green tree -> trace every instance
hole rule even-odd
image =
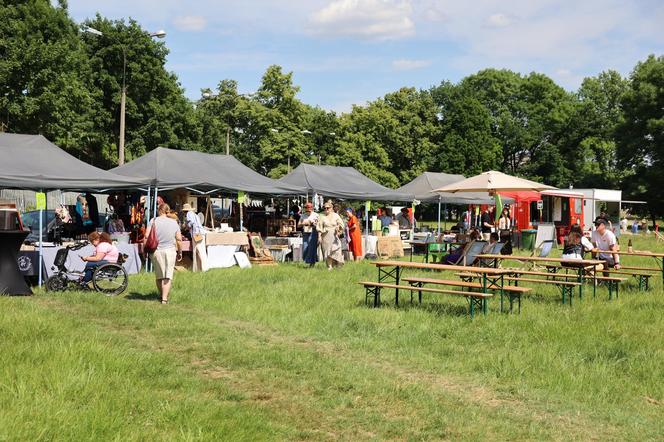
[[[597,77],[589,77],[584,80],[577,94],[578,98],[574,117],[569,129],[570,142],[577,147],[576,152],[569,156],[575,160],[572,165],[576,167],[574,171],[575,184],[585,187],[612,188],[623,179],[623,171],[618,164],[615,137],[615,130],[624,120],[621,101],[630,84],[615,71],[601,72]]]
[[[97,130],[106,136],[100,148],[110,165],[116,164],[119,129],[120,97],[124,76],[127,89],[125,142],[127,161],[159,146],[186,149],[198,147],[196,142],[200,134],[196,121],[193,106],[185,97],[175,75],[164,68],[168,51],[164,43],[155,41],[133,19],[126,23],[122,20],[112,21],[97,15],[95,19],[86,21],[86,25],[100,31],[103,35],[84,34],[83,39],[94,74],[96,87],[100,89],[102,96],[102,110],[96,116]],[[123,73],[125,55],[126,69]]]
[[[94,87],[92,70],[83,50],[76,25],[68,16],[66,2],[60,1],[57,7],[46,0],[28,1],[4,1],[0,7],[0,124],[4,130],[18,133],[41,134],[53,141],[66,150],[80,158],[95,162],[94,147],[101,137],[94,126],[94,118],[101,109],[99,91]]]
[[[491,116],[488,110],[477,98],[464,94],[459,90],[446,105],[441,123],[443,136],[441,144],[433,162],[433,169],[450,173],[471,176],[485,171],[499,169],[502,153],[502,149],[498,139],[493,134],[491,128]]]
[[[653,220],[657,217],[664,215],[664,209],[662,189],[664,188],[664,175],[662,171],[664,167],[664,57],[651,55],[644,61],[637,64],[630,77],[631,83],[622,100],[624,119],[615,131],[618,144],[618,155],[621,165],[627,168],[630,174],[624,181],[623,188],[630,197],[646,200]]]

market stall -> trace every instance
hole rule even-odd
[[[113,189],[133,189],[144,187],[147,182],[144,177],[129,177],[118,175],[95,167],[78,159],[67,153],[41,135],[33,135],[0,133],[0,188],[13,189],[25,189],[43,193],[53,190],[63,190],[107,192]],[[39,255],[40,263],[43,255],[42,244],[42,233],[43,213],[40,217],[39,236]],[[38,264],[38,279],[40,286],[43,279],[42,269],[44,265]],[[42,212],[48,208],[40,203],[37,208]]]

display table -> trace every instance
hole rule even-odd
[[[210,232],[205,235],[206,246],[210,246],[223,245],[227,246],[231,245],[238,246],[249,246],[248,236],[246,232],[230,232],[222,233]]]
[[[138,244],[132,244],[120,243],[116,245],[120,253],[129,255],[123,266],[128,274],[135,274],[140,272],[141,268],[141,261]],[[70,250],[65,265],[69,271],[83,271],[86,263],[80,259],[82,257],[94,255],[95,249],[93,245],[88,245],[78,250]],[[62,246],[50,246],[52,247],[43,246],[43,262],[45,270],[45,279],[51,276],[55,271],[52,269],[57,251],[63,248]],[[21,251],[27,254],[30,252],[38,252],[38,250],[32,249],[28,249]]]
[[[0,230],[0,294],[25,295],[32,293],[19,269],[17,262],[17,255],[22,243],[29,233],[29,231],[15,230]]]
[[[208,268],[227,268],[236,265],[236,261],[234,255],[241,247],[234,245],[215,245],[207,247],[207,260]]]
[[[276,261],[282,262],[287,259],[295,262],[302,261],[303,238],[298,236],[286,237],[273,237],[271,236],[266,238],[264,242],[266,246],[271,252]],[[281,250],[280,247],[286,247],[287,250]]]
[[[226,268],[236,265],[236,261],[234,255],[241,247],[249,245],[248,236],[246,232],[227,232],[223,233],[209,232],[205,236],[205,240],[207,255],[208,268]]]

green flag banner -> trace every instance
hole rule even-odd
[[[500,194],[496,193],[495,196],[495,204],[496,208],[494,216],[496,222],[498,221],[501,215],[503,208],[502,200]]]

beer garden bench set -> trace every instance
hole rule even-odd
[[[572,303],[576,289],[581,300],[583,296],[585,282],[592,282],[593,296],[596,295],[597,284],[604,284],[608,288],[609,298],[618,297],[620,284],[624,282],[631,276],[638,280],[640,290],[648,290],[650,278],[660,271],[664,282],[664,253],[638,252],[617,252],[625,256],[647,256],[657,260],[659,268],[636,266],[624,266],[619,270],[609,269],[596,272],[591,270],[604,261],[594,259],[574,260],[567,260],[560,258],[508,255],[482,254],[477,256],[477,262],[491,262],[494,267],[484,267],[423,263],[403,261],[380,261],[372,263],[378,268],[378,281],[360,281],[365,289],[365,302],[376,307],[380,306],[382,290],[394,290],[396,307],[399,303],[399,290],[409,292],[413,303],[413,295],[416,291],[421,305],[423,293],[442,294],[466,298],[469,305],[468,314],[472,319],[477,311],[486,315],[488,310],[488,300],[496,295],[500,295],[500,312],[505,311],[505,297],[509,302],[509,313],[513,312],[515,302],[518,307],[517,312],[521,312],[521,297],[533,289],[529,287],[521,287],[519,283],[527,283],[531,285],[554,285],[560,290],[563,304]],[[459,279],[441,279],[425,277],[403,277],[402,272],[405,269],[453,272]],[[506,260],[518,261],[530,267],[515,268],[499,267]],[[540,272],[539,267],[545,270]]]

